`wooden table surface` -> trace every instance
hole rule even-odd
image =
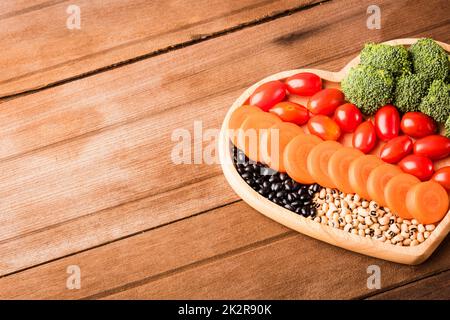
[[[296,233],[264,217],[238,198],[228,185],[218,164],[174,164],[170,156],[175,143],[170,137],[176,128],[193,131],[194,121],[202,121],[203,129],[218,129],[228,108],[246,87],[272,73],[295,68],[312,67],[337,71],[356,55],[365,42],[425,36],[450,43],[450,2],[446,0],[363,0],[268,0],[124,1],[3,0],[0,5],[0,32],[3,44],[0,59],[0,171],[0,298],[69,299],[174,298],[337,299],[450,298],[450,242],[448,237],[428,261],[418,266],[399,265],[349,252]],[[372,4],[381,7],[381,30],[369,30],[366,25],[367,7]],[[67,7],[72,4],[78,5],[81,11],[81,29],[67,29]],[[367,289],[367,267],[378,264],[381,271],[381,289]],[[81,289],[67,289],[70,266],[79,266],[81,273]]]

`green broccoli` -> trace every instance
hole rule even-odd
[[[436,121],[440,123],[444,123],[448,118],[450,114],[450,85],[448,85],[442,80],[434,80],[431,85],[426,96],[422,100],[419,106],[419,110],[424,113],[431,117]]]
[[[433,40],[428,38],[424,38],[419,40],[409,48],[412,58],[414,73],[420,73],[430,80],[441,80],[446,79],[449,71],[449,59],[444,49]]]
[[[358,106],[365,115],[372,115],[382,106],[391,102],[394,85],[394,77],[390,72],[365,65],[358,65],[358,66],[351,68],[347,76],[343,80],[341,84],[342,88],[347,100]]]
[[[401,45],[394,46],[385,44],[381,44],[367,43],[364,47],[360,55],[360,60],[361,64],[371,66],[375,68],[389,71],[396,75],[401,74],[407,72],[411,72],[411,62],[409,58],[409,54],[407,49]]]
[[[430,82],[426,78],[420,74],[405,74],[400,76],[396,79],[397,81],[394,96],[394,104],[401,112],[405,113],[411,111],[418,111],[419,106],[423,97],[427,94]]]
[[[446,121],[445,124],[445,133],[444,133],[446,137],[450,138],[450,116],[449,116]]]

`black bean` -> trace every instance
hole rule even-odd
[[[303,194],[298,197],[300,201],[302,201],[309,200],[310,198],[310,196],[305,194]]]
[[[269,182],[274,183],[274,182],[278,182],[279,180],[278,176],[274,175],[271,175],[269,179]]]
[[[306,200],[308,201],[304,201],[303,204],[305,206],[309,206],[313,203],[312,202],[311,200]]]
[[[307,216],[307,208],[306,207],[302,207],[300,211],[300,214],[305,217]]]
[[[310,196],[313,196],[315,192],[312,190],[310,189],[307,191]]]
[[[262,184],[263,187],[266,188],[270,188],[270,183],[268,181],[264,181]]]
[[[287,200],[290,202],[292,202],[294,200],[292,196],[292,194],[288,194],[287,196]]]
[[[276,197],[274,196],[277,195],[273,192],[271,192],[270,194],[269,192],[268,199],[271,200]]]
[[[300,213],[302,208],[299,207],[295,209],[295,213],[301,214]]]
[[[276,197],[279,198],[283,198],[286,194],[286,192],[284,191],[280,191],[276,193]]]
[[[285,207],[287,209],[292,211],[293,209],[289,204],[285,204],[284,208]]]
[[[276,192],[280,190],[281,188],[281,183],[272,183],[271,188],[272,190]]]
[[[287,174],[283,173],[280,173],[279,176],[280,180],[283,181],[284,181],[289,178]]]
[[[300,202],[294,201],[295,202],[291,202],[291,206],[294,207],[299,207],[300,206]]]
[[[249,179],[253,178],[253,177],[252,173],[248,172],[243,173],[241,176],[243,179]]]

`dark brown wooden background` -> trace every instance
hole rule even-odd
[[[171,132],[177,128],[192,129],[194,120],[202,120],[204,128],[219,128],[227,109],[246,87],[272,73],[295,68],[314,67],[337,71],[356,55],[365,42],[425,36],[450,43],[450,2],[446,0],[361,1],[357,0],[282,0],[109,1],[5,0],[0,5],[2,52],[0,56],[0,298],[306,298],[371,298],[450,298],[450,244],[447,238],[428,262],[418,266],[403,266],[348,252],[296,233],[260,215],[239,199],[228,186],[218,165],[174,165],[169,157],[172,149]],[[366,28],[367,6],[376,3],[381,9],[382,24],[380,31]],[[377,264],[382,270],[382,290],[367,289],[367,266]],[[76,3],[81,9],[81,30],[66,29],[67,7]],[[66,289],[67,269],[71,264],[81,267],[81,290]]]

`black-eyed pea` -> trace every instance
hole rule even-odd
[[[417,235],[417,240],[421,243],[425,241],[424,234],[419,232]]]
[[[428,239],[430,235],[430,232],[428,231],[426,231],[422,234],[424,235],[424,239]]]
[[[363,229],[359,229],[358,232],[359,235],[361,236],[365,236],[365,233]]]
[[[409,246],[411,244],[411,240],[408,238],[403,240],[403,245],[405,246]]]
[[[434,224],[429,224],[425,226],[426,231],[430,231],[430,232],[434,230],[436,228]]]
[[[422,233],[426,231],[424,225],[423,224],[419,224],[418,226],[418,230],[421,234]]]
[[[351,224],[347,223],[344,227],[344,231],[349,232],[351,232],[353,230],[353,226]]]
[[[412,240],[410,244],[410,246],[416,246],[420,243],[416,240]]]

